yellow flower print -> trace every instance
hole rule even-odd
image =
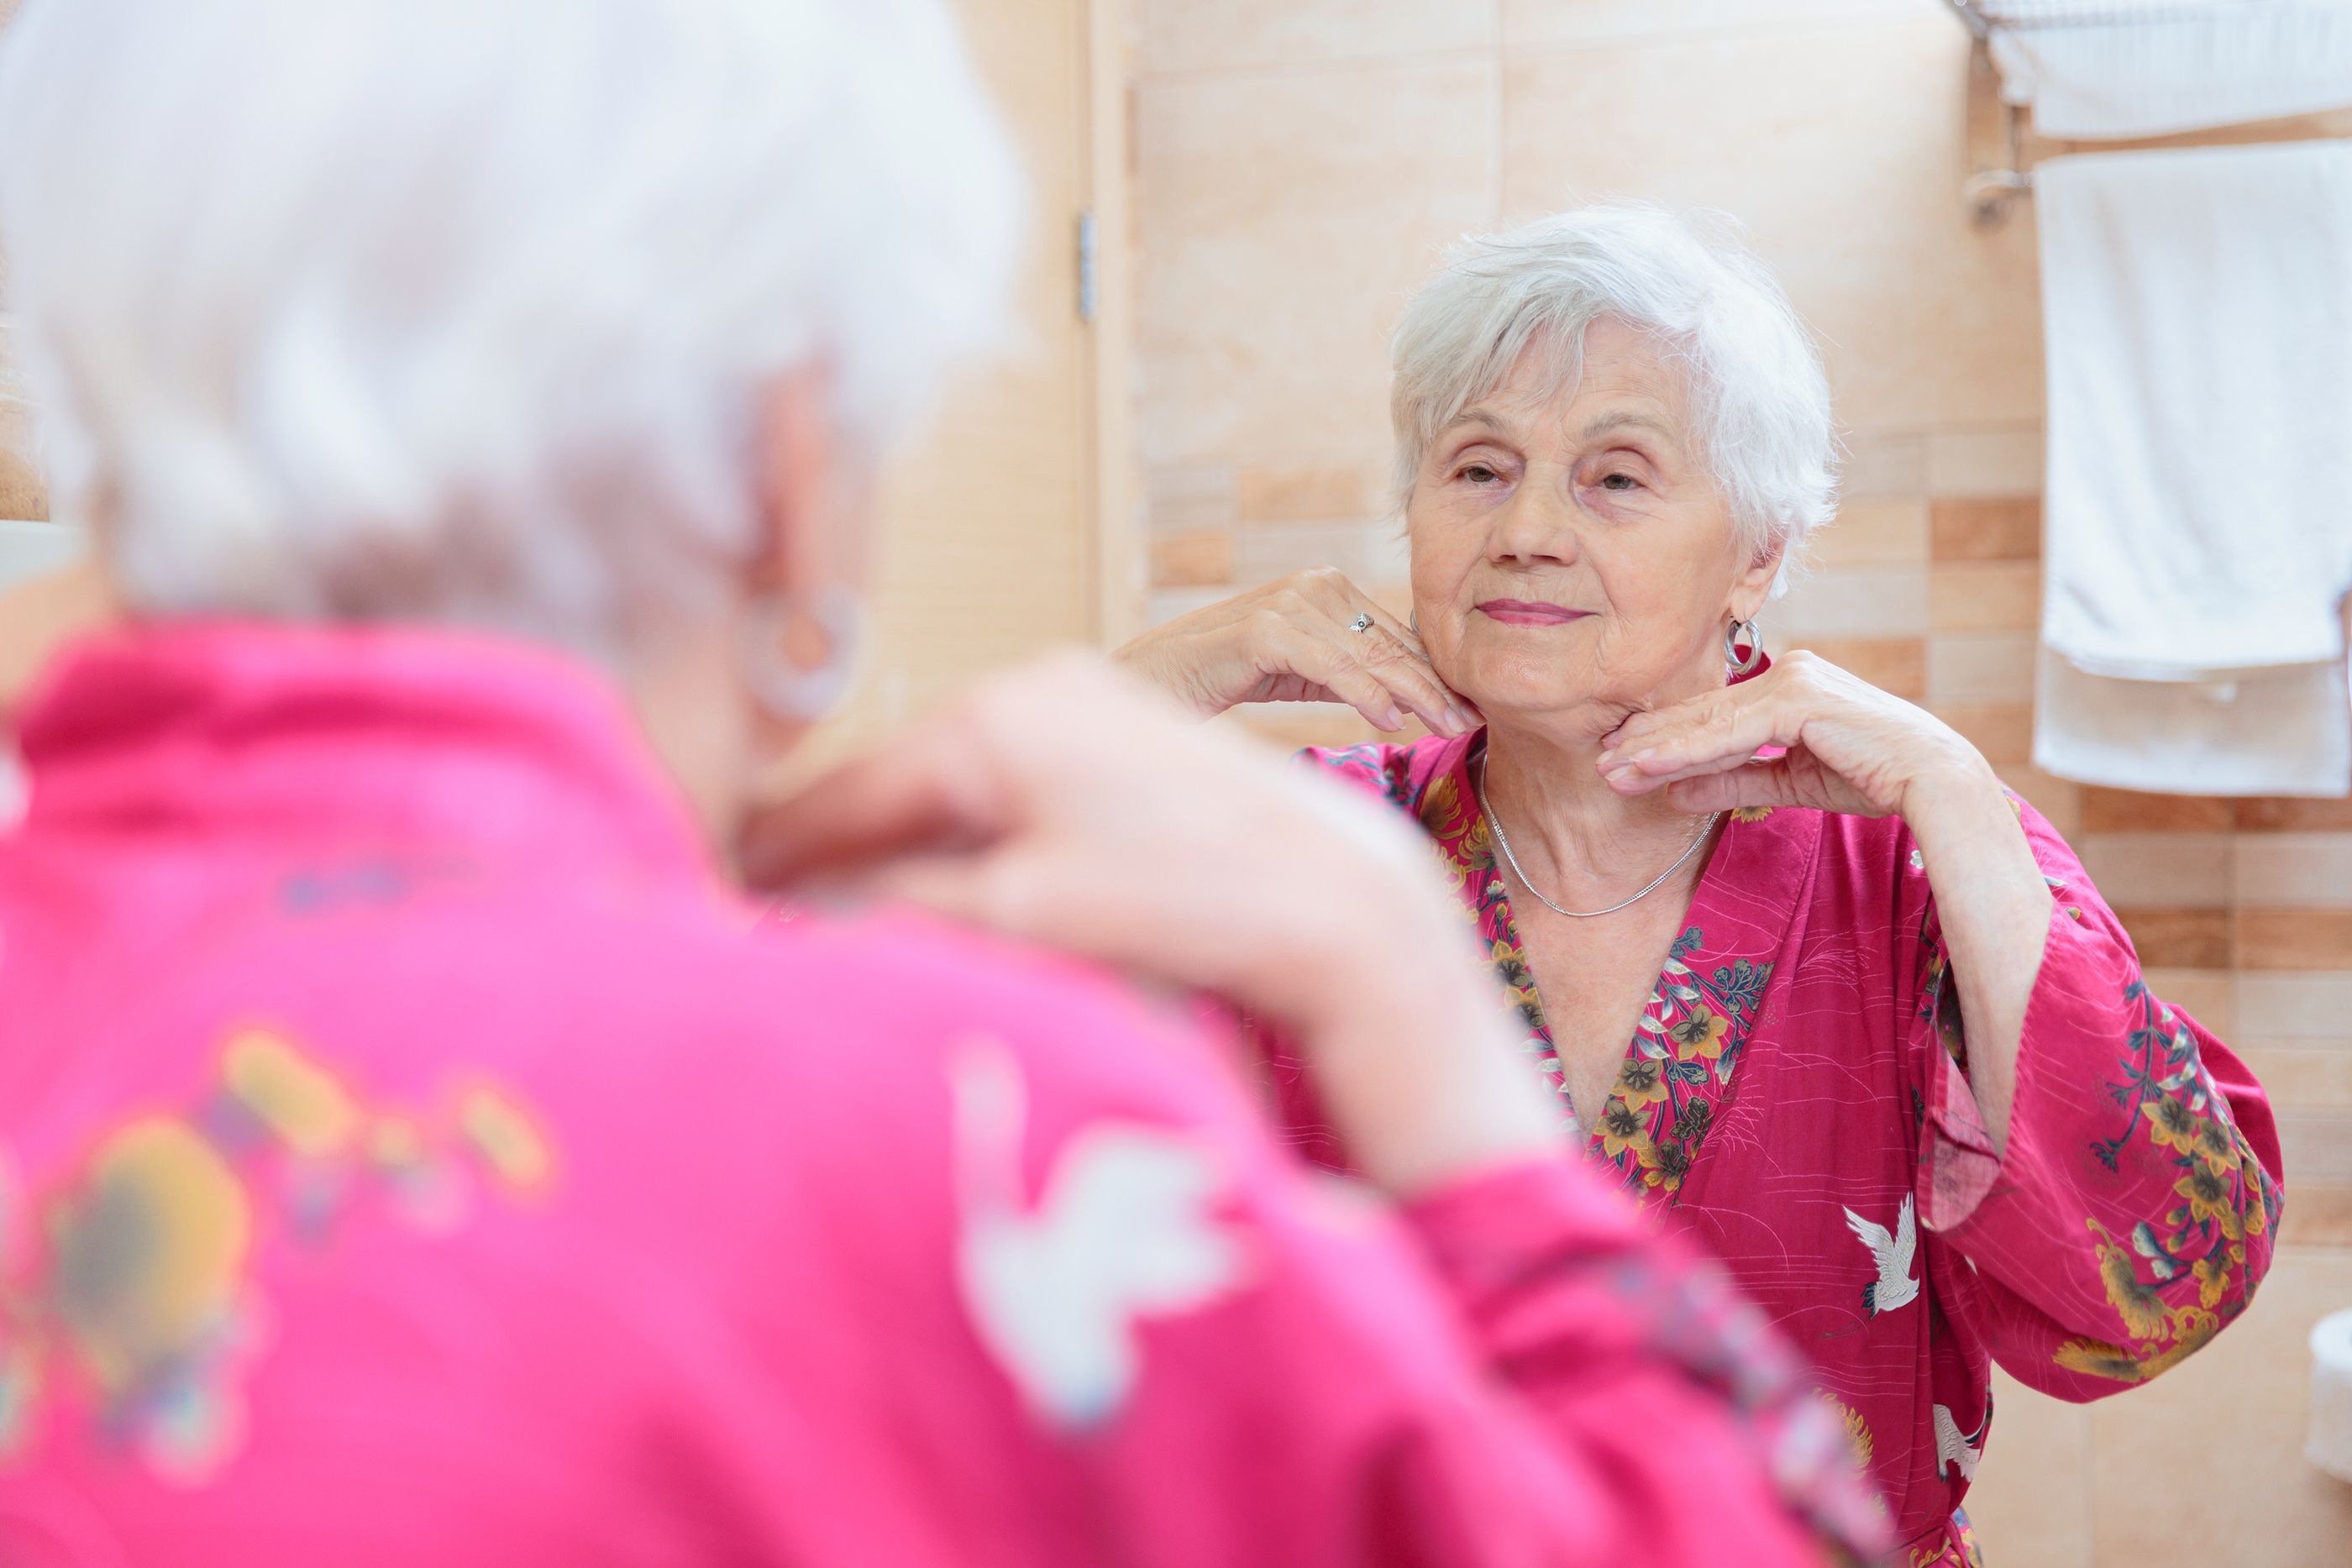
[[[1621,1099],[1630,1105],[1659,1104],[1668,1098],[1669,1091],[1664,1080],[1662,1065],[1657,1061],[1643,1057],[1631,1057],[1623,1063],[1612,1092],[1613,1097]]]
[[[2119,1382],[2139,1382],[2146,1376],[2139,1360],[2129,1352],[2110,1343],[2088,1338],[2078,1338],[2063,1343],[2053,1355],[2056,1364],[2077,1373]]]
[[[1688,1017],[1671,1026],[1668,1032],[1675,1043],[1678,1059],[1686,1061],[1696,1058],[1719,1059],[1730,1024],[1728,1019],[1703,1006],[1694,1010]]]
[[[236,1303],[254,1225],[243,1186],[219,1153],[188,1124],[174,1117],[149,1116],[127,1124],[99,1146],[85,1174],[51,1215],[53,1305],[82,1364],[110,1395],[134,1389],[188,1357],[217,1332]]]
[[[1645,1166],[1654,1164],[1655,1156],[1649,1133],[1643,1121],[1622,1098],[1612,1098],[1603,1110],[1598,1124],[1605,1154],[1612,1158],[1620,1157],[1629,1147],[1635,1151],[1637,1159]]]
[[[2199,1307],[2184,1305],[2172,1309],[2170,1328],[2178,1339],[2191,1349],[2200,1346],[2217,1333],[2221,1325],[2218,1314]]]
[[[2192,1267],[2200,1288],[2202,1304],[2165,1307],[2152,1288],[2138,1284],[2124,1249],[2104,1241],[2098,1245],[2106,1291],[2135,1340],[2155,1343],[2134,1350],[2084,1337],[2068,1342],[2053,1353],[2054,1363],[2075,1372],[2115,1381],[2137,1382],[2156,1377],[2188,1358],[2218,1333],[2221,1320],[2210,1309],[2225,1291],[2229,1270],[2222,1257],[2232,1252],[2242,1260],[2243,1249],[2234,1242]]]
[[[1531,972],[1525,960],[1523,951],[1517,945],[1496,937],[1490,942],[1489,961],[1497,977],[1511,991],[1514,1001],[1523,1003],[1538,999]]]
[[[2163,1097],[2143,1106],[2152,1140],[2161,1146],[2187,1155],[2194,1146],[2199,1134],[2198,1118],[2183,1102]]]
[[[41,1425],[36,1402],[77,1380],[95,1394],[91,1416],[160,1477],[196,1485],[210,1479],[242,1447],[247,1419],[242,1386],[250,1365],[268,1351],[268,1304],[248,1275],[264,1235],[317,1248],[331,1239],[335,1208],[367,1177],[385,1183],[404,1218],[431,1229],[464,1218],[475,1166],[508,1193],[537,1193],[555,1178],[556,1147],[519,1099],[487,1082],[457,1082],[431,1117],[370,1106],[346,1078],[277,1033],[253,1029],[224,1041],[215,1075],[185,1114],[142,1113],[105,1133],[40,1207],[47,1248],[33,1260],[0,1257],[0,1458],[34,1438]],[[0,1255],[8,1254],[16,1202],[0,1192]]]
[[[2155,1287],[2139,1281],[2128,1250],[2105,1240],[2095,1244],[2100,1261],[2100,1272],[2107,1298],[2122,1318],[2127,1334],[2134,1340],[2151,1339],[2162,1333],[2168,1323],[2168,1310]]]
[[[1651,1156],[1643,1160],[1644,1169],[1643,1179],[1646,1186],[1670,1193],[1676,1192],[1687,1173],[1689,1163],[1688,1150],[1683,1143],[1672,1141],[1653,1146]]]
[[[1874,1441],[1866,1423],[1858,1412],[1833,1395],[1823,1391],[1821,1396],[1834,1416],[1839,1418],[1846,1433],[1857,1471],[1866,1474],[1874,1456]]]
[[[505,1092],[484,1083],[468,1088],[457,1098],[456,1120],[464,1136],[505,1185],[518,1193],[533,1193],[544,1188],[551,1177],[554,1163],[552,1147],[529,1111]]]
[[[336,1154],[349,1145],[361,1124],[361,1113],[354,1100],[331,1072],[308,1060],[296,1046],[272,1032],[256,1030],[235,1036],[223,1051],[222,1081],[230,1095],[290,1148],[306,1156],[320,1157]]]
[[[1466,879],[1474,868],[1488,863],[1492,857],[1489,831],[1483,819],[1473,824],[1461,839],[1447,859],[1458,880]]]
[[[2192,1269],[2200,1287],[2200,1302],[2202,1307],[2212,1308],[2218,1304],[2229,1288],[2230,1268],[2228,1261],[2221,1255],[2215,1254],[2198,1260]]]
[[[2194,1308],[2184,1308],[2175,1311],[2173,1328],[2178,1336],[2173,1343],[2163,1351],[2141,1361],[2142,1378],[2153,1378],[2171,1369],[2200,1349],[2218,1333],[2220,1323],[2215,1314]]]
[[[1760,821],[1771,814],[1775,808],[1768,805],[1757,805],[1734,807],[1730,812],[1731,821],[1741,822],[1752,822]]]
[[[2190,1170],[2175,1184],[2174,1191],[2187,1200],[2189,1216],[2194,1220],[2216,1223],[2229,1239],[2237,1239],[2242,1233],[2241,1215],[2227,1180],[2202,1167]]]
[[[1417,816],[1423,828],[1433,839],[1442,841],[1451,839],[1461,831],[1465,814],[1462,798],[1454,773],[1449,770],[1433,780],[1419,802]]]
[[[2194,1153],[2215,1176],[2224,1176],[2237,1169],[2242,1158],[2237,1142],[2225,1124],[2217,1118],[2208,1118],[2200,1121],[2194,1143]]]

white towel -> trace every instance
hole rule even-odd
[[[2076,0],[2009,1],[1997,6],[1990,47],[2008,101],[2032,106],[2036,133],[2056,140],[2146,137],[2320,111],[2352,103],[2352,10],[2339,0],[2135,0],[2128,6],[2105,8],[2120,20],[2068,25],[2000,26],[1998,20],[2096,16],[2102,8]]]
[[[2346,664],[2306,664],[2198,681],[2158,682],[2112,678],[2087,674],[2045,649],[2038,672],[2033,752],[2035,765],[2054,776],[2107,787],[2163,793],[2237,796],[2341,796],[2352,786],[2352,723],[2341,719],[2352,707]]]
[[[2094,715],[2102,703],[2158,719],[2164,734],[2204,734],[2234,754],[2191,767],[2195,747],[2154,743],[2145,789],[2231,794],[2248,770],[2272,778],[2264,791],[2342,793],[2352,787],[2352,708],[2342,695],[2345,635],[2339,602],[2352,588],[2352,143],[2332,142],[2082,155],[2047,161],[2036,169],[2048,383],[2044,644],[2084,675],[2238,688],[2240,706],[2169,694],[2042,681],[2050,709],[2037,722],[2036,762],[2060,776],[2091,778],[2085,756],[2114,757],[2099,736],[2126,733]],[[2294,724],[2318,732],[2290,765],[2252,732],[2262,723]]]

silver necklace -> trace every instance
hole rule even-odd
[[[1590,911],[1570,910],[1552,901],[1531,883],[1518,863],[1503,828],[1487,801],[1485,787],[1486,758],[1480,758],[1474,781],[1475,792],[1491,834],[1506,862],[1522,885],[1549,909],[1561,915],[1580,919],[1593,918],[1623,910],[1655,891],[1694,855],[1723,817],[1721,810],[1710,815],[1685,851],[1655,878],[1630,896],[1606,907]]]

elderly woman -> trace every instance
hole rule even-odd
[[[1811,1355],[1892,1508],[1907,1565],[1963,1562],[1970,1548],[1961,1504],[1990,1427],[1989,1363],[2058,1396],[2084,1401],[2131,1386],[2181,1361],[2243,1310],[2269,1260],[2280,1204],[2279,1154],[2270,1112],[2247,1071],[2200,1025],[2147,991],[2128,938],[2058,835],[1948,726],[1806,653],[1767,658],[1752,621],[1832,501],[1832,427],[1819,361],[1775,281],[1735,244],[1656,209],[1608,205],[1465,244],[1409,306],[1394,336],[1393,410],[1413,610],[1402,622],[1332,572],[1310,572],[1166,624],[1122,656],[1205,714],[1252,699],[1338,697],[1391,731],[1410,711],[1434,732],[1420,742],[1310,754],[1416,820],[1435,844],[1591,1161],[1714,1253]]]
[[[1145,1563],[1801,1562],[1872,1527],[1793,1357],[1725,1287],[1571,1161],[1417,847],[1381,812],[1190,728],[1091,665],[1024,676],[788,810],[771,854],[839,882],[849,873],[1160,982],[1145,995],[1068,960],[881,907],[756,926],[714,871],[760,762],[800,736],[835,692],[860,572],[867,456],[995,308],[1011,238],[1010,163],[938,5],[862,0],[34,0],[0,61],[0,233],[53,431],[61,505],[93,520],[127,623],[62,655],[19,715],[30,806],[0,858],[0,1562],[50,1564]],[[1383,1206],[1342,1201],[1285,1155],[1192,1011],[1152,998],[1171,984],[1213,988],[1292,1028]],[[1669,1506],[1693,1462],[1714,1491],[1705,1511]],[[1297,895],[1252,897],[1269,867]]]

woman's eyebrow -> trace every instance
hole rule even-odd
[[[1460,413],[1445,426],[1445,434],[1451,434],[1465,425],[1479,426],[1507,438],[1515,435],[1514,428],[1502,418],[1486,409],[1474,407]]]
[[[1663,421],[1654,416],[1628,411],[1612,411],[1598,414],[1588,420],[1581,432],[1581,440],[1590,443],[1623,430],[1647,431],[1671,446],[1678,444],[1677,433]]]

